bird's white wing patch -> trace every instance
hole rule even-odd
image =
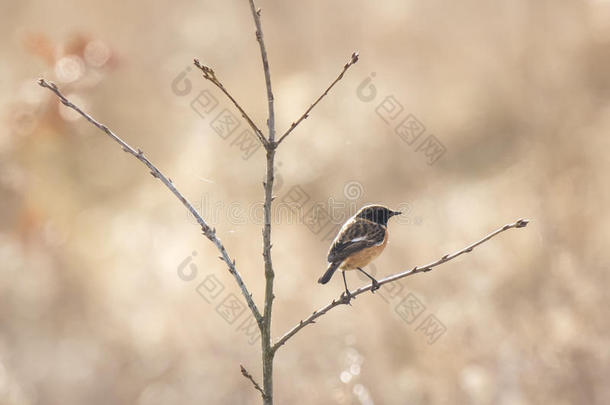
[[[370,235],[364,235],[366,236],[361,236],[353,239],[349,242],[352,242],[353,243],[370,239]],[[379,242],[377,244],[376,242],[374,246],[378,246],[383,244],[384,240],[383,239]]]

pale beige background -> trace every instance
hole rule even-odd
[[[379,296],[361,295],[350,308],[338,308],[295,337],[277,354],[275,394],[279,404],[603,404],[609,402],[608,240],[610,93],[610,1],[384,1],[261,1],[276,98],[278,130],[285,129],[336,75],[354,49],[362,59],[282,146],[278,156],[279,197],[298,185],[316,202],[346,203],[344,214],[369,201],[410,207],[406,220],[391,223],[391,243],[375,265],[380,276],[428,262],[460,248],[502,225],[523,216],[534,220],[526,229],[509,231],[469,254],[432,272],[403,280],[403,296],[411,292],[426,307],[420,318],[408,325],[394,311],[399,298],[387,303]],[[244,161],[238,147],[221,138],[188,105],[201,90],[209,89],[220,101],[217,112],[231,105],[191,69],[192,92],[179,98],[172,90],[172,81],[197,57],[213,69],[263,128],[266,115],[263,75],[247,1],[49,2],[2,0],[0,71],[0,404],[259,404],[260,398],[238,371],[240,362],[259,378],[259,347],[237,330],[240,319],[230,326],[195,290],[207,275],[214,274],[225,287],[218,300],[238,292],[210,243],[204,239],[183,208],[146,170],[96,129],[60,109],[51,94],[34,83],[41,74],[56,82],[95,116],[149,156],[198,206],[206,202],[220,214],[207,213],[259,303],[263,289],[260,223],[241,212],[262,201],[263,151]],[[276,337],[342,291],[340,276],[324,287],[314,283],[324,269],[328,242],[300,221],[281,220],[273,232],[277,288],[273,330]],[[374,110],[390,94],[446,146],[445,156],[429,166],[424,155],[402,141]],[[446,332],[431,346],[417,325],[430,314],[445,324]],[[377,98],[368,104],[357,97],[356,88],[373,72]],[[194,250],[195,280],[181,281],[176,269]],[[352,287],[366,282],[350,273]]]

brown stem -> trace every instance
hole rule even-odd
[[[250,373],[245,369],[243,365],[240,365],[240,369],[243,376],[251,382],[256,390],[257,390],[261,393],[263,400],[264,400],[266,396],[263,390],[260,386],[254,379]]]
[[[264,183],[265,196],[264,207],[263,248],[263,253],[265,272],[265,288],[264,309],[262,321],[261,338],[263,373],[264,404],[269,405],[273,404],[273,366],[274,352],[271,346],[271,323],[274,295],[273,291],[274,281],[274,273],[271,254],[271,209],[273,198],[272,194],[274,179],[274,162],[276,146],[275,137],[274,97],[272,90],[269,64],[264,41],[260,17],[261,10],[256,8],[253,0],[249,0],[250,6],[256,29],[256,37],[259,44],[264,73],[267,92],[268,110],[268,118],[267,122],[269,131],[268,142],[265,146],[266,152],[266,179]]]
[[[524,227],[528,224],[529,220],[525,219],[520,219],[513,223],[505,225],[476,242],[452,254],[445,255],[436,261],[423,266],[415,267],[412,269],[390,276],[378,281],[379,285],[390,283],[405,277],[419,273],[426,272],[463,254],[470,252],[476,247],[492,238],[500,233],[512,228],[520,228]],[[306,326],[314,323],[319,318],[333,308],[349,302],[349,298],[343,293],[339,298],[335,299],[329,304],[315,311],[308,317],[302,320],[295,326],[281,337],[277,341],[271,348],[274,352],[293,336]],[[351,293],[352,298],[372,289],[372,284],[357,289]]]
[[[43,79],[39,79],[39,85],[52,91],[60,100],[64,105],[74,110],[96,127],[101,130],[120,145],[124,151],[132,155],[145,165],[149,169],[152,176],[159,179],[182,203],[196,219],[201,228],[204,235],[216,246],[220,253],[220,259],[226,263],[230,272],[236,280],[249,307],[260,328],[262,327],[262,317],[252,297],[235,265],[235,260],[230,258],[224,246],[220,240],[216,235],[216,230],[210,227],[192,205],[174,185],[172,181],[156,168],[156,166],[145,157],[143,151],[135,149],[128,144],[107,127],[96,120],[67,99],[60,91],[56,85]]]
[[[228,91],[216,76],[214,71],[210,68],[206,66],[201,64],[198,59],[194,59],[194,65],[202,71],[205,79],[211,82],[223,92],[230,100],[240,112],[242,116],[248,123],[263,146],[266,146],[268,142],[264,137],[261,131],[244,110]]]
[[[342,70],[338,76],[329,86],[310,106],[304,113],[297,121],[292,123],[290,127],[279,139],[277,143],[279,145],[304,119],[308,118],[309,114],[314,107],[325,97],[336,83],[342,79],[346,71],[353,65],[358,61],[358,53],[353,51],[350,61],[346,64],[344,66]]]
[[[261,10],[256,8],[253,0],[249,0],[251,10],[254,20],[256,28],[256,37],[259,44],[264,73],[267,92],[268,106],[269,117],[267,122],[269,131],[269,142],[273,145],[275,141],[275,126],[274,103],[274,98],[272,90],[271,82],[270,69],[265,45],[264,40],[260,16],[261,14]]]

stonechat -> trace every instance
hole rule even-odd
[[[347,296],[351,297],[345,278],[345,270],[352,270],[356,269],[360,271],[372,280],[372,292],[380,288],[378,281],[362,269],[374,259],[381,254],[387,244],[388,236],[387,224],[390,217],[401,214],[401,213],[380,205],[369,205],[363,207],[343,225],[333,242],[328,254],[328,267],[325,273],[319,278],[318,282],[325,285],[331,278],[338,268],[342,271],[345,289]]]

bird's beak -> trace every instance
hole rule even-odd
[[[395,211],[390,211],[390,216],[392,216],[401,215],[402,213],[403,212]]]

